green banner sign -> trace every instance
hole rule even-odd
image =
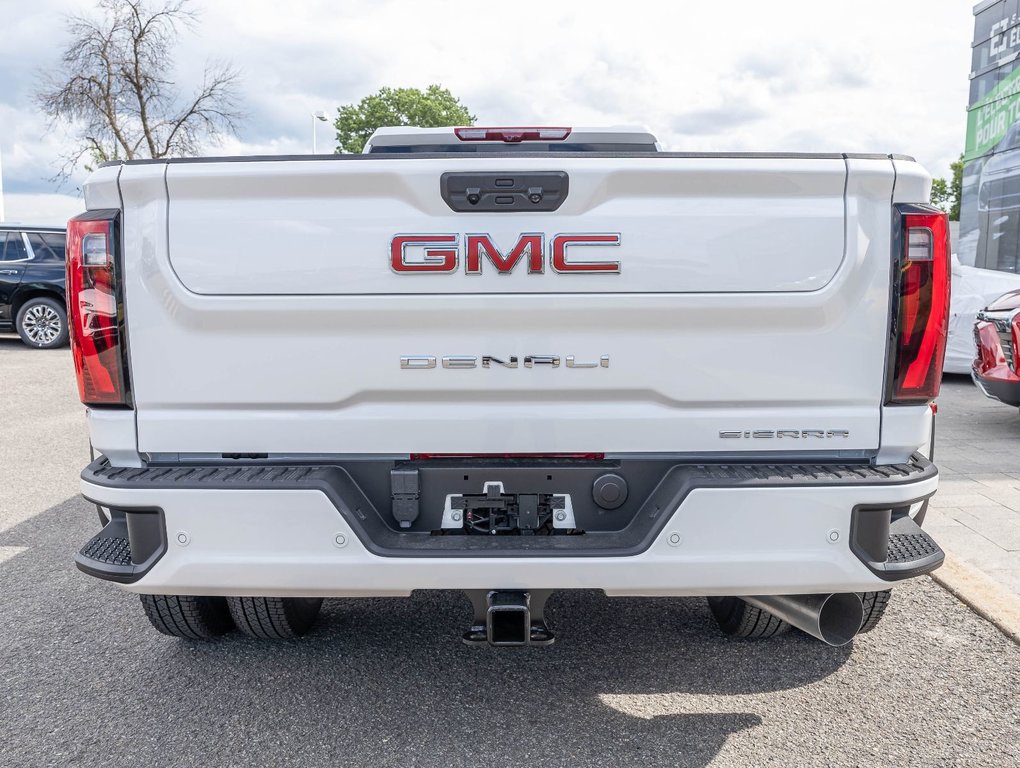
[[[982,99],[974,104],[969,110],[965,151],[965,160],[969,161],[984,155],[992,149],[1001,140],[1012,125],[1020,119],[1020,67],[1009,75]]]

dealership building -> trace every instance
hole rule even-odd
[[[1020,272],[1020,59],[1020,0],[987,0],[974,7],[975,29],[972,56],[960,227],[957,251],[963,264],[1016,273]]]

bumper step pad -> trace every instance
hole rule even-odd
[[[891,533],[890,537],[886,564],[893,564],[912,563],[930,558],[937,555],[943,557],[942,550],[927,533],[920,530],[916,533]]]
[[[97,562],[107,566],[113,566],[126,567],[131,566],[131,559],[130,544],[128,539],[109,532],[105,528],[81,548],[79,554],[83,559]]]
[[[158,510],[138,510],[124,511],[112,509],[110,522],[81,548],[75,557],[76,566],[85,573],[103,579],[123,583],[131,583],[141,578],[166,551],[166,538],[162,512]]]
[[[892,520],[891,510],[856,510],[854,518],[851,549],[874,574],[887,581],[910,578],[933,571],[942,565],[945,555],[937,543],[909,515],[903,514]],[[884,539],[884,546],[878,543]],[[886,517],[882,521],[883,511]]]

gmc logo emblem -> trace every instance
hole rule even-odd
[[[499,274],[510,274],[521,261],[526,262],[528,274],[541,274],[545,271],[546,253],[545,235],[540,233],[520,234],[516,243],[508,250],[500,249],[488,234],[465,234],[462,247],[460,234],[404,234],[393,236],[390,245],[390,265],[395,273],[431,273],[450,274],[458,270],[462,254],[466,275],[482,275],[484,260]],[[562,234],[553,236],[549,242],[548,259],[552,270],[558,273],[571,274],[620,273],[620,261],[594,259],[590,252],[595,246],[618,246],[621,242],[621,233],[601,233],[597,234]],[[577,253],[584,248],[585,254]]]

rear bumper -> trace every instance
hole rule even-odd
[[[972,369],[972,379],[978,387],[988,398],[1000,401],[1005,404],[1020,407],[1020,376],[1012,375],[995,376],[983,375]]]
[[[937,491],[937,471],[920,457],[897,467],[772,465],[678,467],[676,479],[682,487],[656,515],[645,542],[622,554],[608,548],[562,552],[417,550],[388,546],[386,538],[367,532],[355,497],[309,472],[280,473],[280,483],[244,482],[245,473],[232,470],[233,481],[203,467],[113,470],[100,459],[83,472],[82,491],[87,498],[127,516],[159,549],[136,554],[137,567],[122,556],[116,577],[103,575],[111,567],[90,560],[84,547],[77,565],[92,575],[120,582],[133,592],[215,595],[343,596],[406,595],[416,589],[601,589],[611,595],[749,595],[865,591],[888,588],[889,582],[937,568],[943,556],[932,541],[920,558],[893,547],[888,519]],[[890,569],[878,554],[884,537],[888,542]],[[164,536],[154,535],[151,526],[136,523],[160,520]],[[926,537],[908,519],[909,535]],[[891,530],[903,534],[903,521]]]

